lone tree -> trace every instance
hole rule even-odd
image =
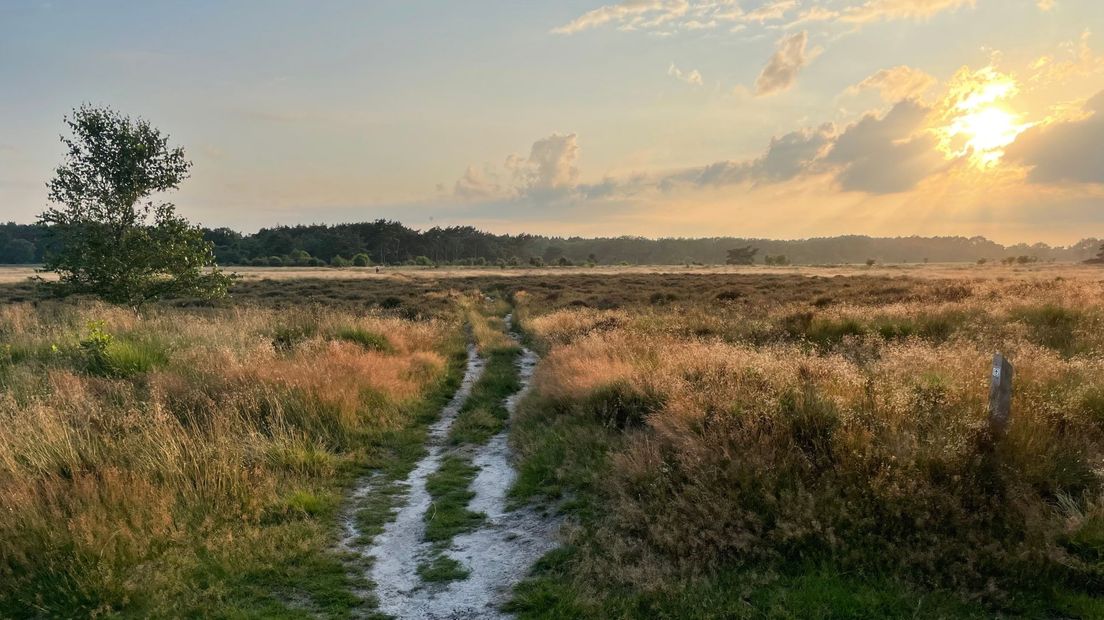
[[[82,293],[95,295],[109,302],[140,309],[144,303],[168,296],[187,296],[209,299],[224,297],[233,278],[216,268],[212,243],[205,241],[201,230],[176,213],[172,203],[155,203],[149,199],[155,193],[176,189],[192,167],[181,148],[169,148],[168,137],[142,119],[132,119],[112,109],[83,105],[64,119],[72,135],[60,139],[67,148],[65,159],[48,185],[50,200],[60,206],[49,208],[39,216],[39,223],[46,226],[58,249],[45,258],[44,270],[59,274],[59,282],[48,284],[60,295]]]
[[[754,264],[754,256],[758,253],[758,249],[749,245],[742,247],[728,250],[726,264],[731,265],[749,265]]]
[[[1096,257],[1083,261],[1088,264],[1104,264],[1104,244],[1102,244]]]

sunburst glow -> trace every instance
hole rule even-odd
[[[994,166],[1004,154],[1004,149],[1015,140],[1018,135],[1031,126],[1023,122],[1019,115],[1008,108],[1004,102],[1014,97],[1018,92],[1018,86],[1013,78],[987,67],[976,72],[961,71],[954,78],[946,101],[944,114],[947,124],[939,129],[941,148],[949,158],[968,157],[972,163],[980,168],[988,168]]]
[[[952,136],[962,137],[963,147],[962,155],[969,154],[973,160],[982,167],[989,167],[998,162],[1004,151],[1027,126],[1019,122],[1019,117],[1013,113],[996,106],[987,106],[958,117],[948,128],[948,133]]]

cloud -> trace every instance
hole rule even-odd
[[[898,103],[884,115],[869,114],[840,132],[830,123],[789,133],[772,139],[764,154],[754,159],[739,161],[722,161],[665,175],[654,182],[657,188],[669,192],[683,186],[714,187],[746,183],[756,186],[782,183],[810,175],[830,175],[842,190],[878,195],[907,191],[945,166],[946,161],[937,148],[938,140],[923,128],[933,109],[913,100],[906,100]]]
[[[1027,178],[1029,182],[1039,184],[1056,184],[1064,182],[1099,184],[1104,184],[1104,128],[1104,90],[1088,101],[1084,107],[1089,116],[1080,119],[1037,126],[1024,132],[1005,151],[1005,160],[1029,167]]]
[[[921,130],[932,109],[915,101],[907,100],[898,103],[882,117],[869,114],[839,135],[823,163],[837,168],[836,177],[840,187],[846,191],[858,191],[873,194],[897,193],[909,190],[944,165],[944,160],[937,148],[938,142],[934,136]]]
[[[454,194],[464,200],[481,200],[501,196],[504,189],[487,174],[475,166],[469,165],[462,177],[454,183]]]
[[[678,10],[677,3],[664,2],[657,0],[626,0],[618,4],[601,6],[584,14],[565,25],[552,29],[553,34],[570,35],[589,29],[599,27],[614,22],[618,23],[641,17],[649,12],[662,11],[669,15]]]
[[[673,63],[671,63],[668,70],[668,75],[692,85],[699,86],[703,85],[703,78],[700,72],[695,69],[688,72],[684,72]]]
[[[688,188],[714,188],[744,184],[754,187],[784,183],[807,176],[829,176],[843,190],[877,195],[907,191],[946,165],[934,135],[922,129],[933,109],[913,100],[904,100],[883,115],[870,114],[840,131],[831,123],[791,132],[772,139],[762,155],[751,159],[719,161],[701,166],[649,175],[640,174],[621,178],[607,177],[597,184],[579,183],[577,165],[579,150],[576,134],[555,134],[535,142],[528,157],[513,155],[507,159],[506,168],[513,173],[514,183],[507,188],[497,184],[494,173],[484,173],[472,166],[456,183],[454,193],[462,199],[531,199],[540,201],[565,199],[616,200],[656,191],[669,193]]]
[[[1086,28],[1077,41],[1067,41],[1061,45],[1062,52],[1061,57],[1050,55],[1042,56],[1031,65],[1029,81],[1046,86],[1051,86],[1055,83],[1062,82],[1095,74],[1104,71],[1104,56],[1096,54],[1092,48],[1091,43],[1092,32]]]
[[[618,3],[605,5],[587,12],[565,24],[551,29],[552,34],[573,35],[586,30],[612,26],[624,31],[645,31],[667,37],[679,31],[714,29],[723,24],[731,24],[730,32],[739,32],[749,25],[764,26],[773,22],[791,29],[800,24],[814,22],[840,22],[856,24],[907,19],[919,20],[928,19],[940,13],[975,6],[977,0],[864,0],[843,9],[826,0],[767,0],[745,11],[738,0],[625,0]],[[1054,0],[1037,0],[1040,8],[1047,11],[1054,4]],[[800,9],[800,13],[786,23],[788,16]]]
[[[808,22],[841,22],[859,24],[906,19],[919,20],[928,19],[942,12],[975,6],[977,0],[868,0],[864,3],[840,10],[815,5],[805,9],[789,27]]]
[[[850,8],[840,13],[839,17],[842,21],[859,23],[903,19],[928,19],[941,12],[957,10],[963,7],[974,7],[977,0],[869,0],[860,6]]]
[[[713,29],[723,23],[763,23],[785,19],[785,15],[799,5],[798,0],[771,0],[748,12],[743,11],[736,0],[625,0],[620,3],[605,5],[587,12],[564,25],[551,29],[552,34],[572,35],[586,30],[614,25],[625,31],[654,31],[662,28],[664,34],[670,34],[673,29],[687,31]]]
[[[556,134],[534,142],[528,160],[524,162],[522,175],[529,189],[535,190],[559,189],[569,187],[577,181],[579,172],[576,166],[579,150],[576,133],[564,135]]]
[[[740,16],[740,21],[763,23],[770,21],[782,20],[787,14],[800,4],[795,0],[776,0],[767,3],[759,7]]]
[[[834,130],[832,124],[825,124],[817,128],[795,131],[773,139],[763,155],[754,159],[742,161],[723,161],[674,173],[661,179],[657,185],[667,192],[686,183],[699,186],[720,186],[744,183],[777,183],[793,179],[810,170],[832,142]]]
[[[780,40],[776,51],[760,74],[756,81],[756,95],[763,96],[787,90],[796,82],[797,75],[808,63],[812,58],[805,53],[808,40],[808,31],[801,31]]]
[[[566,134],[554,134],[534,142],[527,157],[512,154],[506,158],[505,167],[513,180],[512,185],[498,182],[498,174],[490,169],[482,170],[470,164],[463,175],[454,183],[453,194],[464,201],[517,198],[525,195],[548,198],[573,192],[579,176],[577,165],[579,149],[576,133]]]
[[[877,90],[886,102],[895,102],[907,99],[917,99],[922,97],[937,81],[934,77],[921,70],[904,65],[881,70],[848,89],[848,94],[855,94],[864,90]]]

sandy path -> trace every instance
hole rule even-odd
[[[475,494],[468,507],[472,511],[486,513],[487,519],[478,530],[456,536],[446,553],[470,571],[469,578],[444,584],[422,584],[416,572],[419,561],[429,556],[432,547],[423,541],[424,527],[423,516],[432,501],[425,488],[426,478],[437,469],[445,452],[444,441],[456,415],[482,370],[482,362],[470,348],[468,370],[462,387],[430,431],[429,452],[407,479],[408,495],[402,508],[365,553],[375,558],[370,577],[375,582],[380,612],[402,619],[508,618],[497,608],[508,599],[512,587],[523,578],[537,559],[556,546],[555,533],[559,523],[530,509],[507,510],[506,495],[516,476],[510,457],[506,429],[475,450],[472,461],[479,471],[471,487]],[[538,358],[532,351],[524,349],[519,362],[519,377],[522,388],[507,399],[506,406],[511,415],[529,387]]]
[[[397,513],[395,519],[386,525],[383,532],[377,535],[368,549],[359,552],[374,558],[370,577],[376,584],[376,593],[383,609],[392,601],[401,600],[421,584],[416,569],[423,546],[423,516],[432,501],[426,489],[426,478],[437,469],[444,452],[444,444],[452,423],[484,369],[484,362],[478,355],[474,345],[469,345],[466,370],[460,387],[441,413],[440,419],[430,427],[427,440],[428,454],[419,462],[403,484],[407,488],[405,501]],[[355,540],[359,535],[354,519],[346,519],[346,541]],[[353,494],[354,499],[363,497],[368,493],[372,480],[368,479]]]

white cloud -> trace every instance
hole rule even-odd
[[[661,33],[667,35],[679,30],[687,31],[713,29],[724,23],[769,22],[783,19],[787,13],[798,6],[798,0],[771,0],[753,10],[744,12],[737,0],[626,0],[616,4],[605,5],[587,12],[566,24],[552,29],[553,34],[571,35],[587,30],[611,25],[625,31],[655,31],[662,29]]]
[[[578,181],[579,172],[577,165],[579,150],[576,134],[554,134],[534,142],[527,157],[509,154],[503,166],[513,179],[512,183],[500,183],[496,171],[488,169],[483,170],[470,164],[463,175],[455,182],[453,192],[456,197],[466,201],[502,198],[514,198],[526,195],[548,197],[573,191]]]
[[[1031,67],[1029,81],[1048,86],[1075,78],[1083,77],[1104,71],[1104,55],[1097,55],[1092,48],[1090,43],[1092,35],[1091,30],[1085,29],[1077,41],[1067,41],[1061,45],[1061,53],[1057,55],[1046,55],[1039,58]]]
[[[921,70],[904,65],[881,70],[848,89],[848,94],[854,94],[867,89],[877,90],[885,101],[896,102],[905,99],[922,97],[937,81],[934,77]]]
[[[454,183],[454,194],[464,200],[478,200],[491,198],[502,195],[503,189],[489,174],[470,164],[463,176]]]
[[[521,169],[523,177],[529,189],[558,189],[568,187],[576,182],[578,175],[577,163],[579,152],[576,133],[563,135],[555,134],[537,141],[532,145],[530,154]]]
[[[869,0],[862,5],[848,9],[840,13],[840,20],[860,23],[869,22],[902,19],[928,19],[941,12],[957,10],[963,7],[974,7],[977,0]]]
[[[977,0],[868,0],[860,4],[839,10],[820,5],[808,6],[789,27],[808,22],[843,22],[860,24],[872,22],[910,19],[915,20],[929,19],[934,16],[945,11],[951,11],[966,7],[974,7]]]
[[[611,23],[622,23],[636,19],[650,12],[662,11],[681,3],[668,3],[657,0],[627,0],[617,4],[603,6],[585,13],[567,24],[553,29],[552,32],[556,34],[570,35],[585,30],[602,26]]]
[[[806,52],[808,37],[807,31],[801,31],[780,40],[776,51],[757,79],[756,84],[756,95],[761,96],[768,95],[787,90],[795,84],[798,73],[807,65],[811,58]]]
[[[668,70],[668,75],[674,77],[679,80],[695,86],[702,86],[704,83],[701,73],[696,69],[685,72],[680,69],[673,63],[671,63]]]

